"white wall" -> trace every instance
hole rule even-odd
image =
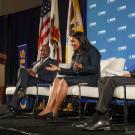
[[[31,8],[37,7],[37,6],[41,5],[42,1],[43,0],[0,0],[0,16],[14,13],[20,11],[25,10]]]

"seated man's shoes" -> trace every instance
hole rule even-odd
[[[79,122],[75,122],[71,125],[73,126],[71,127],[80,128],[84,127],[88,125],[87,121],[77,121]]]
[[[76,122],[72,124],[72,127],[81,128],[86,126],[89,125],[96,120],[100,119],[99,118],[99,115],[96,113],[93,114],[93,115],[86,120]]]
[[[9,111],[4,114],[0,116],[0,119],[10,119],[15,118],[15,113],[9,110]]]
[[[83,130],[91,130],[89,131],[98,130],[111,130],[111,126],[109,121],[104,121],[100,120],[102,121],[93,121],[92,123],[85,125],[87,126],[82,127]]]

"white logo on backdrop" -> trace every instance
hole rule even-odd
[[[91,41],[91,44],[95,45],[96,43],[96,39],[95,41]]]
[[[128,28],[126,27],[128,26],[125,25],[117,27],[117,31],[124,31]]]
[[[93,27],[96,26],[96,22],[91,22],[93,23],[89,23],[89,27]]]
[[[106,13],[105,9],[104,11],[102,11],[98,13],[97,12],[97,16],[101,16],[106,14]]]
[[[101,30],[96,33],[99,35],[101,35],[106,33],[106,30]]]
[[[129,15],[128,13],[128,18],[132,18],[135,17],[135,13],[130,13]]]
[[[127,46],[126,45],[124,46],[120,46],[116,49],[119,51],[123,51],[127,50]]]
[[[107,23],[111,23],[116,21],[116,18],[115,17],[107,19]]]
[[[126,9],[128,7],[126,5],[122,5],[124,6],[117,7],[117,11],[121,11]]]
[[[115,0],[107,0],[108,5],[109,4],[115,2]]]
[[[135,38],[135,34],[130,34],[129,33],[128,38],[131,39]]]
[[[111,37],[106,39],[108,40],[106,41],[111,42],[115,42],[116,41],[116,37]]]
[[[100,49],[99,52],[102,53],[106,53],[106,49]]]
[[[89,9],[92,9],[96,7],[96,4],[91,4],[93,5],[89,5]]]
[[[131,55],[129,55],[129,59],[135,59],[135,54]]]

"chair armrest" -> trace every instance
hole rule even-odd
[[[126,91],[127,85],[135,85],[135,82],[124,82],[124,86],[123,84],[124,90],[124,97],[125,107],[126,109],[126,104],[128,104],[127,101],[127,89]]]
[[[88,83],[79,83],[79,86],[88,86]]]
[[[135,82],[124,82],[125,87],[127,85],[135,85]]]
[[[80,83],[77,85],[82,86],[87,86],[94,87],[98,87],[98,84],[94,84],[84,83]]]
[[[50,87],[52,85],[49,83],[47,84],[43,83],[39,83],[38,82],[37,87]]]

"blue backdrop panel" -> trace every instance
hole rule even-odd
[[[87,36],[91,43],[97,47],[100,51],[102,56],[102,59],[106,59],[112,57],[122,57],[126,59],[126,63],[125,70],[132,70],[135,66],[135,0],[87,0]]]

